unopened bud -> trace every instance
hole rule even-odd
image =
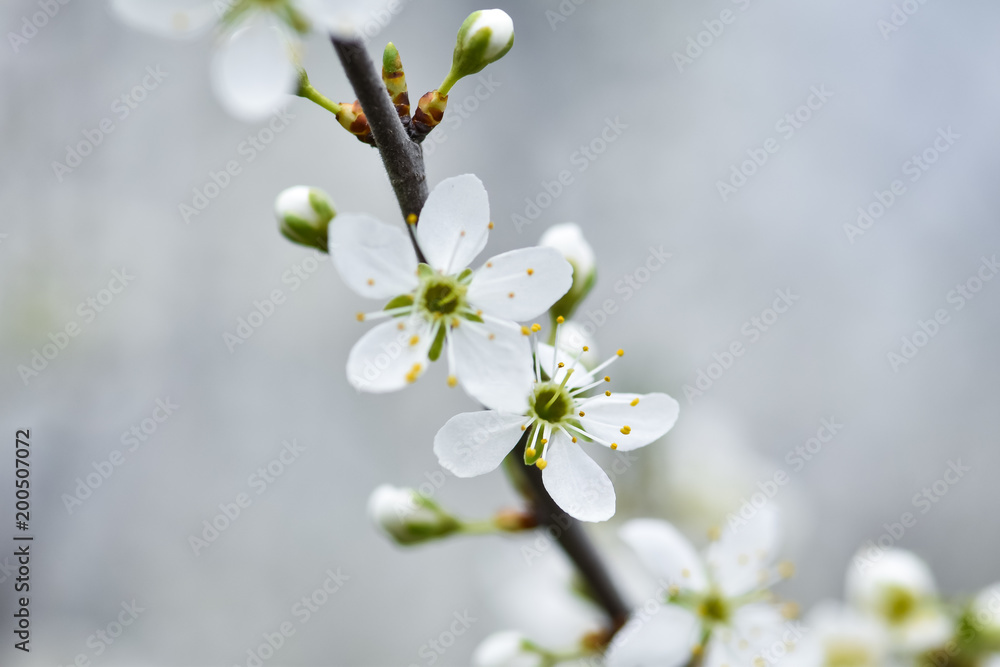
[[[441,122],[449,97],[438,90],[434,90],[423,95],[418,102],[417,108],[413,115],[411,127],[414,138],[419,144],[425,136]]]
[[[551,247],[559,251],[573,267],[573,283],[568,292],[551,307],[550,312],[553,319],[561,316],[568,320],[576,308],[590,292],[596,280],[596,268],[594,251],[584,237],[581,229],[576,223],[562,223],[549,228],[540,239],[539,246]]]
[[[372,520],[399,544],[408,545],[443,537],[460,529],[460,523],[453,517],[447,514],[434,502],[412,489],[382,485],[375,489],[369,500],[369,512]]]
[[[399,54],[394,44],[390,42],[385,48],[383,55],[382,79],[388,93],[404,126],[409,124],[410,120],[409,116],[410,108],[406,79]]]
[[[441,87],[445,95],[456,82],[463,77],[479,72],[489,64],[503,57],[512,47],[514,39],[513,21],[507,13],[499,9],[479,10],[470,14],[460,27],[453,56],[452,68]]]
[[[275,200],[275,212],[278,219],[281,233],[292,242],[302,245],[316,248],[324,252],[328,251],[327,238],[329,224],[336,214],[329,196],[319,189],[306,186],[293,186],[281,192]]]

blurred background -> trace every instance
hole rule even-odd
[[[425,143],[429,183],[470,171],[485,181],[496,226],[486,254],[533,244],[552,223],[577,221],[598,253],[599,282],[579,314],[604,354],[626,347],[615,381],[636,391],[667,391],[682,403],[681,421],[670,435],[628,459],[600,457],[618,491],[618,516],[591,529],[635,601],[646,585],[615,536],[625,518],[651,515],[676,521],[697,541],[759,491],[785,511],[786,551],[799,572],[781,591],[804,607],[840,595],[853,553],[911,512],[917,523],[890,541],[928,559],[945,594],[965,595],[999,579],[1000,513],[997,387],[1000,280],[991,280],[998,251],[1000,6],[984,0],[946,3],[766,0],[604,3],[591,0],[500,3],[516,23],[516,45],[506,58],[454,87],[444,122]],[[352,314],[372,306],[346,290],[330,265],[280,237],[271,209],[278,191],[301,182],[328,190],[341,211],[364,211],[403,224],[376,152],[344,132],[325,110],[290,99],[285,120],[246,125],[225,115],[209,87],[210,38],[180,43],[122,27],[102,3],[67,3],[26,41],[15,40],[40,3],[18,0],[2,7],[0,211],[0,421],[9,448],[0,461],[3,525],[13,527],[14,430],[31,428],[33,501],[32,652],[25,656],[3,640],[3,665],[146,665],[252,665],[259,646],[286,622],[295,629],[265,665],[466,665],[479,639],[509,627],[553,643],[570,642],[599,617],[565,599],[568,570],[555,547],[533,554],[534,538],[464,538],[402,550],[380,535],[366,517],[367,496],[378,483],[432,487],[435,499],[465,516],[480,517],[517,502],[501,473],[460,481],[440,471],[430,447],[434,432],[453,414],[476,407],[435,368],[411,390],[387,396],[357,395],[344,378],[348,350],[365,329]],[[401,1],[393,20],[368,43],[373,56],[391,39],[401,52],[413,101],[447,73],[458,25],[478,4]],[[335,101],[354,99],[326,39],[309,39],[304,59],[313,83]],[[228,346],[223,338],[277,289],[284,299],[244,343]],[[114,128],[68,172],[53,167],[106,118]],[[210,543],[191,544],[241,492],[252,500]],[[194,216],[181,214],[232,160],[240,169]],[[15,605],[7,545],[0,552],[4,637]],[[143,83],[149,68],[165,73],[122,118],[122,99]],[[333,573],[340,587],[306,616],[302,603]],[[109,643],[97,636],[120,616],[130,604],[136,619]],[[955,484],[940,482],[953,463],[968,468]],[[555,197],[546,194],[563,170],[572,181]],[[299,452],[291,463],[273,464],[293,440]],[[792,304],[777,314],[778,290]]]

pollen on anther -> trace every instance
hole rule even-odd
[[[548,440],[543,438],[540,441],[541,444],[543,445],[547,444]]]
[[[397,329],[399,330],[403,330],[405,329],[405,325],[403,322],[399,322],[397,325]]]
[[[529,267],[526,271],[527,275],[530,276],[534,274],[534,269],[530,268]]]
[[[575,436],[571,438],[571,440],[574,444],[575,443],[577,442],[577,438]]]
[[[513,298],[515,297],[515,293],[514,292],[510,292],[508,295],[509,298]]]
[[[565,363],[563,362],[559,362],[558,364],[558,368],[561,368],[565,367]]]
[[[466,234],[465,230],[461,230],[463,231],[460,231],[460,237],[465,237],[466,235]]]
[[[365,314],[360,312],[356,314],[356,317],[357,321],[362,322],[365,320]]]
[[[367,284],[370,286],[374,286],[375,282],[374,279],[370,278],[367,280]]]
[[[460,326],[460,320],[457,318],[452,318],[451,322],[451,326],[452,328],[456,328]]]
[[[418,216],[414,213],[410,213],[406,218],[407,223],[411,225],[415,225],[416,224],[418,220]]]
[[[530,458],[535,456],[537,452],[534,448],[530,447],[527,447],[525,451],[525,455]]]
[[[634,398],[630,403],[630,405],[634,407],[638,405],[640,400],[639,398]]]
[[[418,335],[413,335],[409,340],[409,345],[411,346],[415,346],[419,341],[420,340]]]
[[[536,333],[540,331],[541,330],[541,326],[537,323],[533,323],[531,326],[531,331]]]
[[[525,336],[529,336],[531,332],[530,331],[527,326],[522,325],[521,329],[521,333]]]
[[[585,412],[583,411],[579,411],[579,413],[578,413],[580,417],[584,417],[585,416]]]
[[[604,381],[606,382],[610,382],[611,379],[610,376],[606,376],[608,375],[604,376]]]
[[[556,324],[561,324],[565,322],[565,320],[563,316],[558,316],[556,322],[558,323]]]
[[[616,351],[617,356],[622,357],[624,354],[624,350],[622,349],[620,349]]]
[[[483,311],[481,310],[477,310],[476,313],[477,316],[481,317],[483,313]]]
[[[609,391],[605,391],[605,395],[608,397],[612,396],[611,395],[611,392]]]
[[[495,334],[491,333],[488,335],[488,339],[492,341],[493,340],[495,339]]]
[[[616,443],[611,443],[610,448],[613,450],[617,450],[618,446],[618,444]]]
[[[492,230],[493,228],[494,230],[494,222],[490,221],[488,224],[488,229]]]
[[[492,262],[487,262],[486,264],[486,268],[492,268]]]
[[[457,377],[453,375],[449,375],[447,379],[447,383],[449,387],[455,387],[457,384]]]
[[[547,465],[547,462],[543,459],[538,459],[535,464],[538,469],[543,470],[544,470]]]
[[[525,431],[527,427],[526,425],[521,425],[521,427],[520,427],[522,431]]]
[[[620,432],[624,435],[629,435],[631,431],[631,430],[630,426],[626,425],[624,425],[620,430]]]

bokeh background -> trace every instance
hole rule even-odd
[[[469,171],[486,182],[496,225],[487,254],[534,243],[550,224],[575,220],[598,251],[600,279],[580,314],[585,324],[610,300],[614,311],[594,333],[601,350],[628,349],[615,381],[639,391],[666,390],[683,404],[679,426],[616,476],[619,516],[591,530],[635,600],[645,585],[614,533],[627,516],[656,516],[678,521],[698,541],[779,470],[790,476],[772,501],[786,513],[786,550],[799,572],[781,591],[804,606],[840,595],[853,552],[909,511],[918,522],[894,543],[926,557],[946,594],[963,595],[999,579],[998,386],[1000,280],[989,281],[960,309],[947,296],[1000,250],[997,146],[1000,141],[1000,6],[988,1],[910,3],[906,23],[883,35],[896,5],[891,0],[631,2],[537,0],[502,4],[517,26],[514,50],[484,72],[493,91],[476,98],[476,76],[453,89],[448,119],[425,144],[430,182]],[[411,390],[388,396],[357,395],[347,384],[343,364],[363,328],[352,315],[370,306],[344,288],[330,265],[279,237],[271,210],[278,191],[299,182],[325,188],[339,207],[402,223],[376,152],[345,134],[328,113],[299,99],[288,102],[289,123],[251,161],[245,142],[268,125],[236,122],[221,111],[209,84],[210,40],[175,42],[130,31],[97,2],[67,4],[24,45],[0,47],[2,161],[0,165],[0,417],[8,454],[0,458],[3,526],[13,526],[13,441],[16,428],[31,428],[33,500],[32,651],[28,657],[11,649],[12,577],[2,548],[3,665],[69,665],[80,655],[99,665],[237,665],[285,620],[297,628],[267,665],[466,665],[477,642],[495,629],[516,628],[551,642],[570,641],[597,618],[565,596],[568,570],[554,547],[532,555],[533,539],[463,538],[404,551],[384,539],[366,519],[367,496],[377,484],[432,485],[437,501],[471,517],[517,502],[501,473],[464,481],[441,473],[430,448],[434,432],[451,414],[475,407],[434,369]],[[455,31],[474,3],[409,0],[368,46],[375,55],[390,38],[401,50],[413,99],[437,85],[448,69]],[[354,99],[326,41],[309,40],[305,59],[314,84],[334,99]],[[195,554],[188,539],[241,492],[253,501],[210,546]],[[231,353],[222,337],[277,288],[287,300]],[[717,184],[770,137],[781,147],[725,202]],[[852,242],[844,228],[897,178],[907,187],[883,216]],[[23,380],[17,369],[71,321],[82,329],[38,376]],[[55,174],[52,165],[107,117],[116,127],[71,173]],[[941,308],[950,318],[913,358],[894,369],[888,357]],[[242,171],[187,223],[179,211],[232,159]],[[68,508],[64,498],[117,449],[125,459],[81,504]],[[305,449],[259,496],[250,476],[278,456],[286,439]],[[844,426],[800,471],[785,456],[816,434],[825,418]],[[914,183],[903,165],[949,129],[959,137]],[[291,609],[339,570],[350,578],[304,623]],[[971,469],[924,513],[913,499],[957,461]],[[135,279],[90,321],[77,308],[123,270]],[[735,340],[747,350],[698,397],[684,393]],[[773,304],[776,290],[789,290],[799,299],[753,341],[743,327]],[[141,82],[149,66],[168,74],[123,120],[111,106]],[[152,416],[158,399],[180,406],[131,452],[121,435]],[[806,102],[815,86],[833,93],[791,137],[775,125]],[[110,646],[89,638],[134,600],[144,611]],[[674,61],[725,9],[735,19],[683,68]],[[38,3],[18,0],[0,8],[4,33],[20,31]],[[592,161],[581,154],[616,119],[621,129]],[[556,198],[538,197],[563,169],[573,180]],[[652,246],[672,255],[658,271],[642,273]],[[476,620],[452,641],[441,638],[464,612]],[[516,225],[531,200],[544,205],[531,225]],[[295,290],[294,269],[315,270]],[[431,639],[451,643],[442,653],[428,647]]]

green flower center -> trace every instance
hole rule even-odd
[[[917,606],[917,600],[911,592],[901,587],[891,587],[886,592],[882,602],[884,614],[889,621],[894,624],[902,622],[914,611]]]
[[[552,424],[557,424],[570,417],[574,408],[573,400],[564,386],[552,382],[536,385],[532,396],[529,400],[531,413],[540,420]]]
[[[719,594],[713,592],[709,594],[701,600],[697,607],[697,612],[699,616],[710,622],[724,623],[728,621],[730,614],[730,610],[726,600],[722,598]]]
[[[418,300],[421,309],[435,319],[454,314],[465,306],[465,293],[467,288],[450,277],[436,275],[424,281]]]
[[[826,657],[823,663],[824,667],[866,667],[874,664],[873,657],[865,646],[848,642],[839,642],[835,644],[828,644],[826,647]]]

